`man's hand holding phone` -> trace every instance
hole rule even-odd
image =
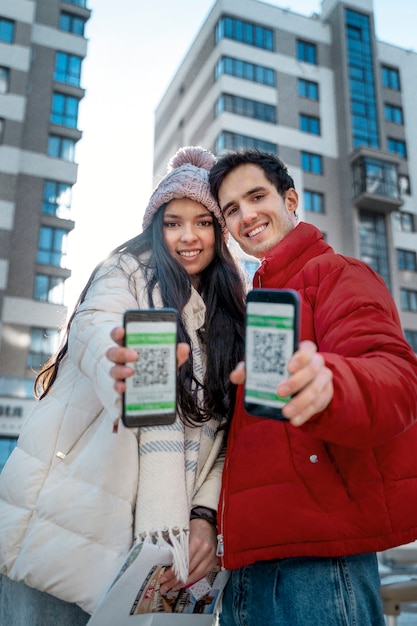
[[[293,426],[300,426],[309,420],[312,416],[326,408],[333,398],[333,378],[332,371],[326,366],[323,358],[317,351],[317,346],[311,341],[307,340],[300,342],[298,349],[289,360],[287,367],[289,376],[277,385],[277,394],[281,396],[293,396],[282,410],[283,416],[287,418]],[[230,380],[235,384],[245,384],[245,362],[240,362],[230,376]]]

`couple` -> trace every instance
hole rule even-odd
[[[214,566],[217,533],[224,544],[223,566],[233,571],[223,599],[221,626],[340,624],[383,625],[376,552],[417,538],[417,458],[417,361],[402,335],[396,308],[382,280],[360,261],[336,255],[314,226],[297,222],[298,197],[287,168],[276,156],[255,151],[232,152],[217,160],[204,149],[185,148],[176,153],[169,171],[153,192],[144,216],[143,233],[121,246],[94,271],[71,318],[60,351],[37,378],[40,401],[22,431],[18,444],[0,478],[0,621],[12,625],[84,624],[134,541],[156,533],[165,536],[189,564],[187,577],[178,563],[163,579],[163,591],[197,580]],[[243,335],[245,288],[226,244],[229,231],[244,251],[263,260],[253,280],[256,287],[297,289],[302,299],[300,348],[288,364],[289,377],[276,390],[281,396],[297,394],[283,410],[290,423],[251,417],[244,412],[242,395],[243,367],[233,368],[244,357]],[[131,370],[124,365],[133,356],[113,343],[121,340],[120,324],[124,309],[173,306],[181,312],[177,422],[172,426],[128,430],[118,423],[120,398],[112,387],[107,356],[115,363],[111,371],[120,392]],[[227,434],[227,454],[222,477]]]

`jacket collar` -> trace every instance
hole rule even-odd
[[[277,285],[281,285],[285,286],[294,275],[300,272],[307,262],[312,258],[325,253],[333,252],[333,250],[324,240],[323,233],[313,225],[301,222],[273,248],[268,252],[254,276],[253,287],[258,288],[277,287]]]

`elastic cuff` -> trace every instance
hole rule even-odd
[[[210,508],[202,506],[198,506],[191,509],[190,520],[197,519],[204,519],[217,528],[217,515],[216,511]]]

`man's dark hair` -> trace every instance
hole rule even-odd
[[[219,201],[218,194],[220,186],[226,176],[237,167],[244,164],[253,164],[261,168],[269,182],[275,186],[279,194],[283,196],[286,191],[291,188],[295,188],[293,179],[288,172],[288,168],[284,162],[275,154],[254,149],[240,149],[242,150],[230,151],[219,157],[209,173],[210,190],[217,202]]]

